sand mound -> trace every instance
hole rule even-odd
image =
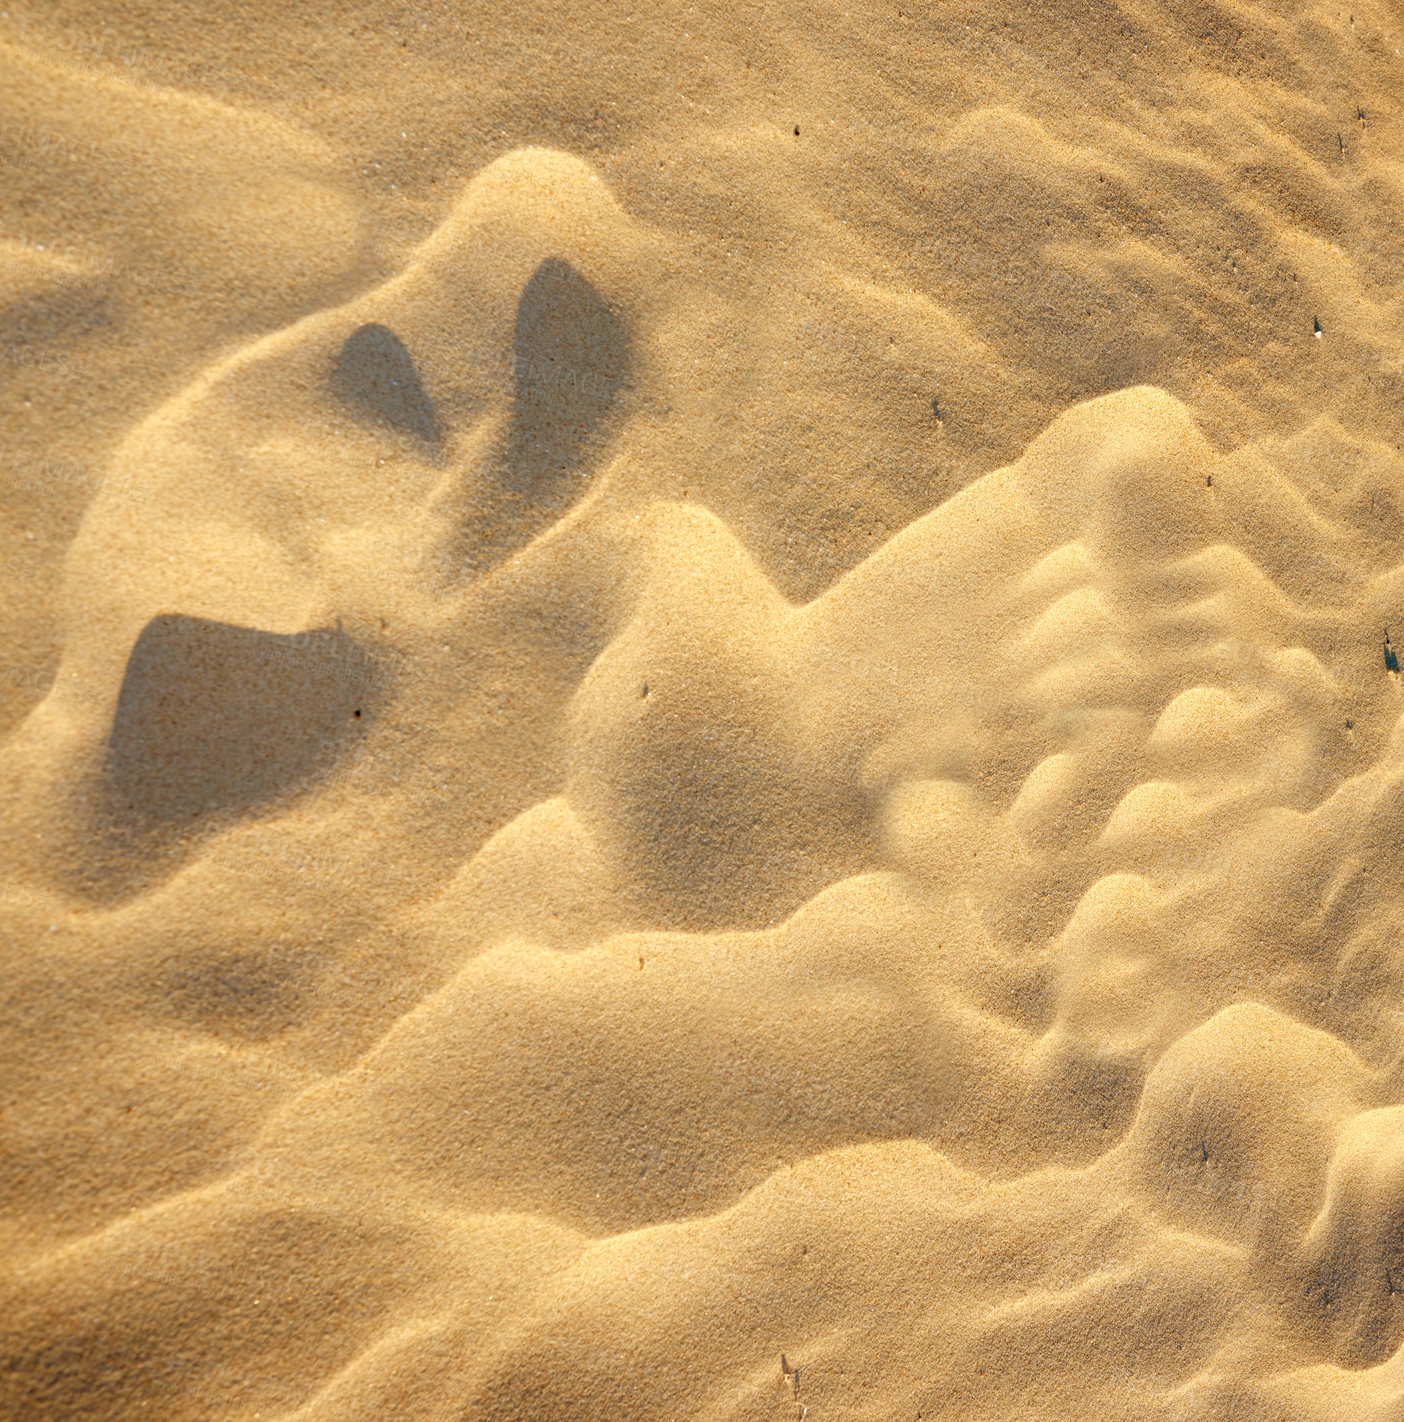
[[[426,177],[392,220],[388,175],[359,193],[346,166],[384,103],[327,20],[324,50],[348,97],[325,142],[264,96],[236,16],[221,29],[233,93],[201,97],[192,75],[117,74],[28,30],[0,51],[28,194],[1,202],[0,295],[28,413],[134,360],[133,384],[76,402],[65,438],[99,473],[22,482],[10,516],[44,555],[0,749],[6,980],[2,1412],[15,1418],[550,1419],[930,1418],[1378,1419],[1397,1416],[1404,1323],[1404,972],[1393,919],[1404,788],[1398,646],[1404,639],[1404,484],[1391,401],[1400,366],[1393,248],[1379,245],[1399,174],[1366,137],[1394,122],[1383,19],[1207,8],[1094,22],[1073,6],[1058,22],[838,14],[758,68],[789,76],[783,125],[727,48],[709,105],[610,159],[526,119],[604,91],[577,58],[557,56],[558,94],[501,99],[520,122],[460,185]],[[913,130],[858,139],[862,103],[813,107],[842,64],[923,30],[950,84],[927,104],[919,60],[874,87]],[[1032,39],[1069,66],[1095,35],[1104,62],[1079,119],[1069,77],[1022,101]],[[404,123],[429,130],[404,86],[517,63],[497,52],[395,60]],[[104,233],[104,250],[33,236],[36,202]],[[1362,92],[1329,144],[1302,136],[1347,72]],[[644,20],[630,74],[658,93],[660,33]],[[1196,97],[1163,116],[1162,72],[1194,76]],[[146,302],[130,262],[170,273]],[[134,151],[152,155],[148,187],[122,177]],[[708,45],[746,46],[699,18]],[[609,34],[581,23],[599,64]]]

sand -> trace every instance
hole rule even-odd
[[[1404,948],[1397,916],[1404,821],[1404,245],[1404,20],[1380,2],[809,6],[240,6],[221,0],[23,5],[0,14],[0,624],[0,1004],[0,1416],[290,1422],[872,1419],[1386,1422],[1404,1412]]]

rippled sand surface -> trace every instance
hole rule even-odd
[[[129,4],[14,7],[0,18],[0,637],[0,1012],[0,1416],[293,1422],[874,1421],[1391,1422],[1404,1403],[1404,943],[1401,939],[1404,587],[1404,18],[1384,3],[738,6]]]

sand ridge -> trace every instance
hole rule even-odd
[[[945,184],[923,242],[953,250],[943,293],[902,280],[901,151],[877,145],[857,208],[785,205],[815,170],[759,153],[814,130],[761,132],[734,95],[728,128],[691,118],[692,202],[720,168],[764,173],[790,242],[815,212],[829,263],[752,292],[641,178],[643,151],[593,163],[557,144],[518,143],[482,164],[416,240],[375,257],[351,240],[287,297],[213,317],[207,362],[139,409],[51,536],[64,547],[51,681],[28,686],[0,756],[7,883],[5,1410],[15,1416],[298,1418],[865,1417],[1389,1418],[1397,1414],[1404,1278],[1399,961],[1392,920],[1400,784],[1400,458],[1387,407],[1397,360],[1390,259],[1337,221],[1348,183],[1296,134],[1290,98],[1270,113],[1205,158],[1141,112],[1160,92],[1145,71],[1090,119],[983,95],[932,136]],[[1326,81],[1368,21],[1367,80],[1384,22],[1225,9],[1187,52],[1177,16],[1123,9],[1121,23],[1209,69],[1224,25]],[[12,314],[27,348],[75,349],[69,298],[110,277],[15,242]],[[1200,190],[1238,183],[1226,218],[1261,286],[1230,300],[1191,231]],[[50,83],[92,88],[100,143],[108,103],[177,111],[185,99],[26,52],[5,62]],[[1099,227],[1107,184],[1185,203]],[[347,191],[334,154],[293,135],[301,181]],[[1198,105],[1267,103],[1268,87],[1199,74]],[[1288,251],[1311,295],[1266,284]],[[1370,156],[1356,195],[1390,183],[1390,159]],[[247,94],[199,110],[234,128]],[[866,465],[859,438],[882,444],[890,476]],[[992,299],[1033,282],[1043,307]],[[831,430],[828,466],[794,476]],[[866,40],[829,15],[849,59]]]

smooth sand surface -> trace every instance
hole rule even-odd
[[[1404,1417],[1404,720],[1404,17],[1381,1],[923,5],[277,5],[11,2],[0,18],[0,636],[0,1008],[0,1417],[218,1422],[712,1422],[951,1419],[961,1422],[1387,1422]]]

